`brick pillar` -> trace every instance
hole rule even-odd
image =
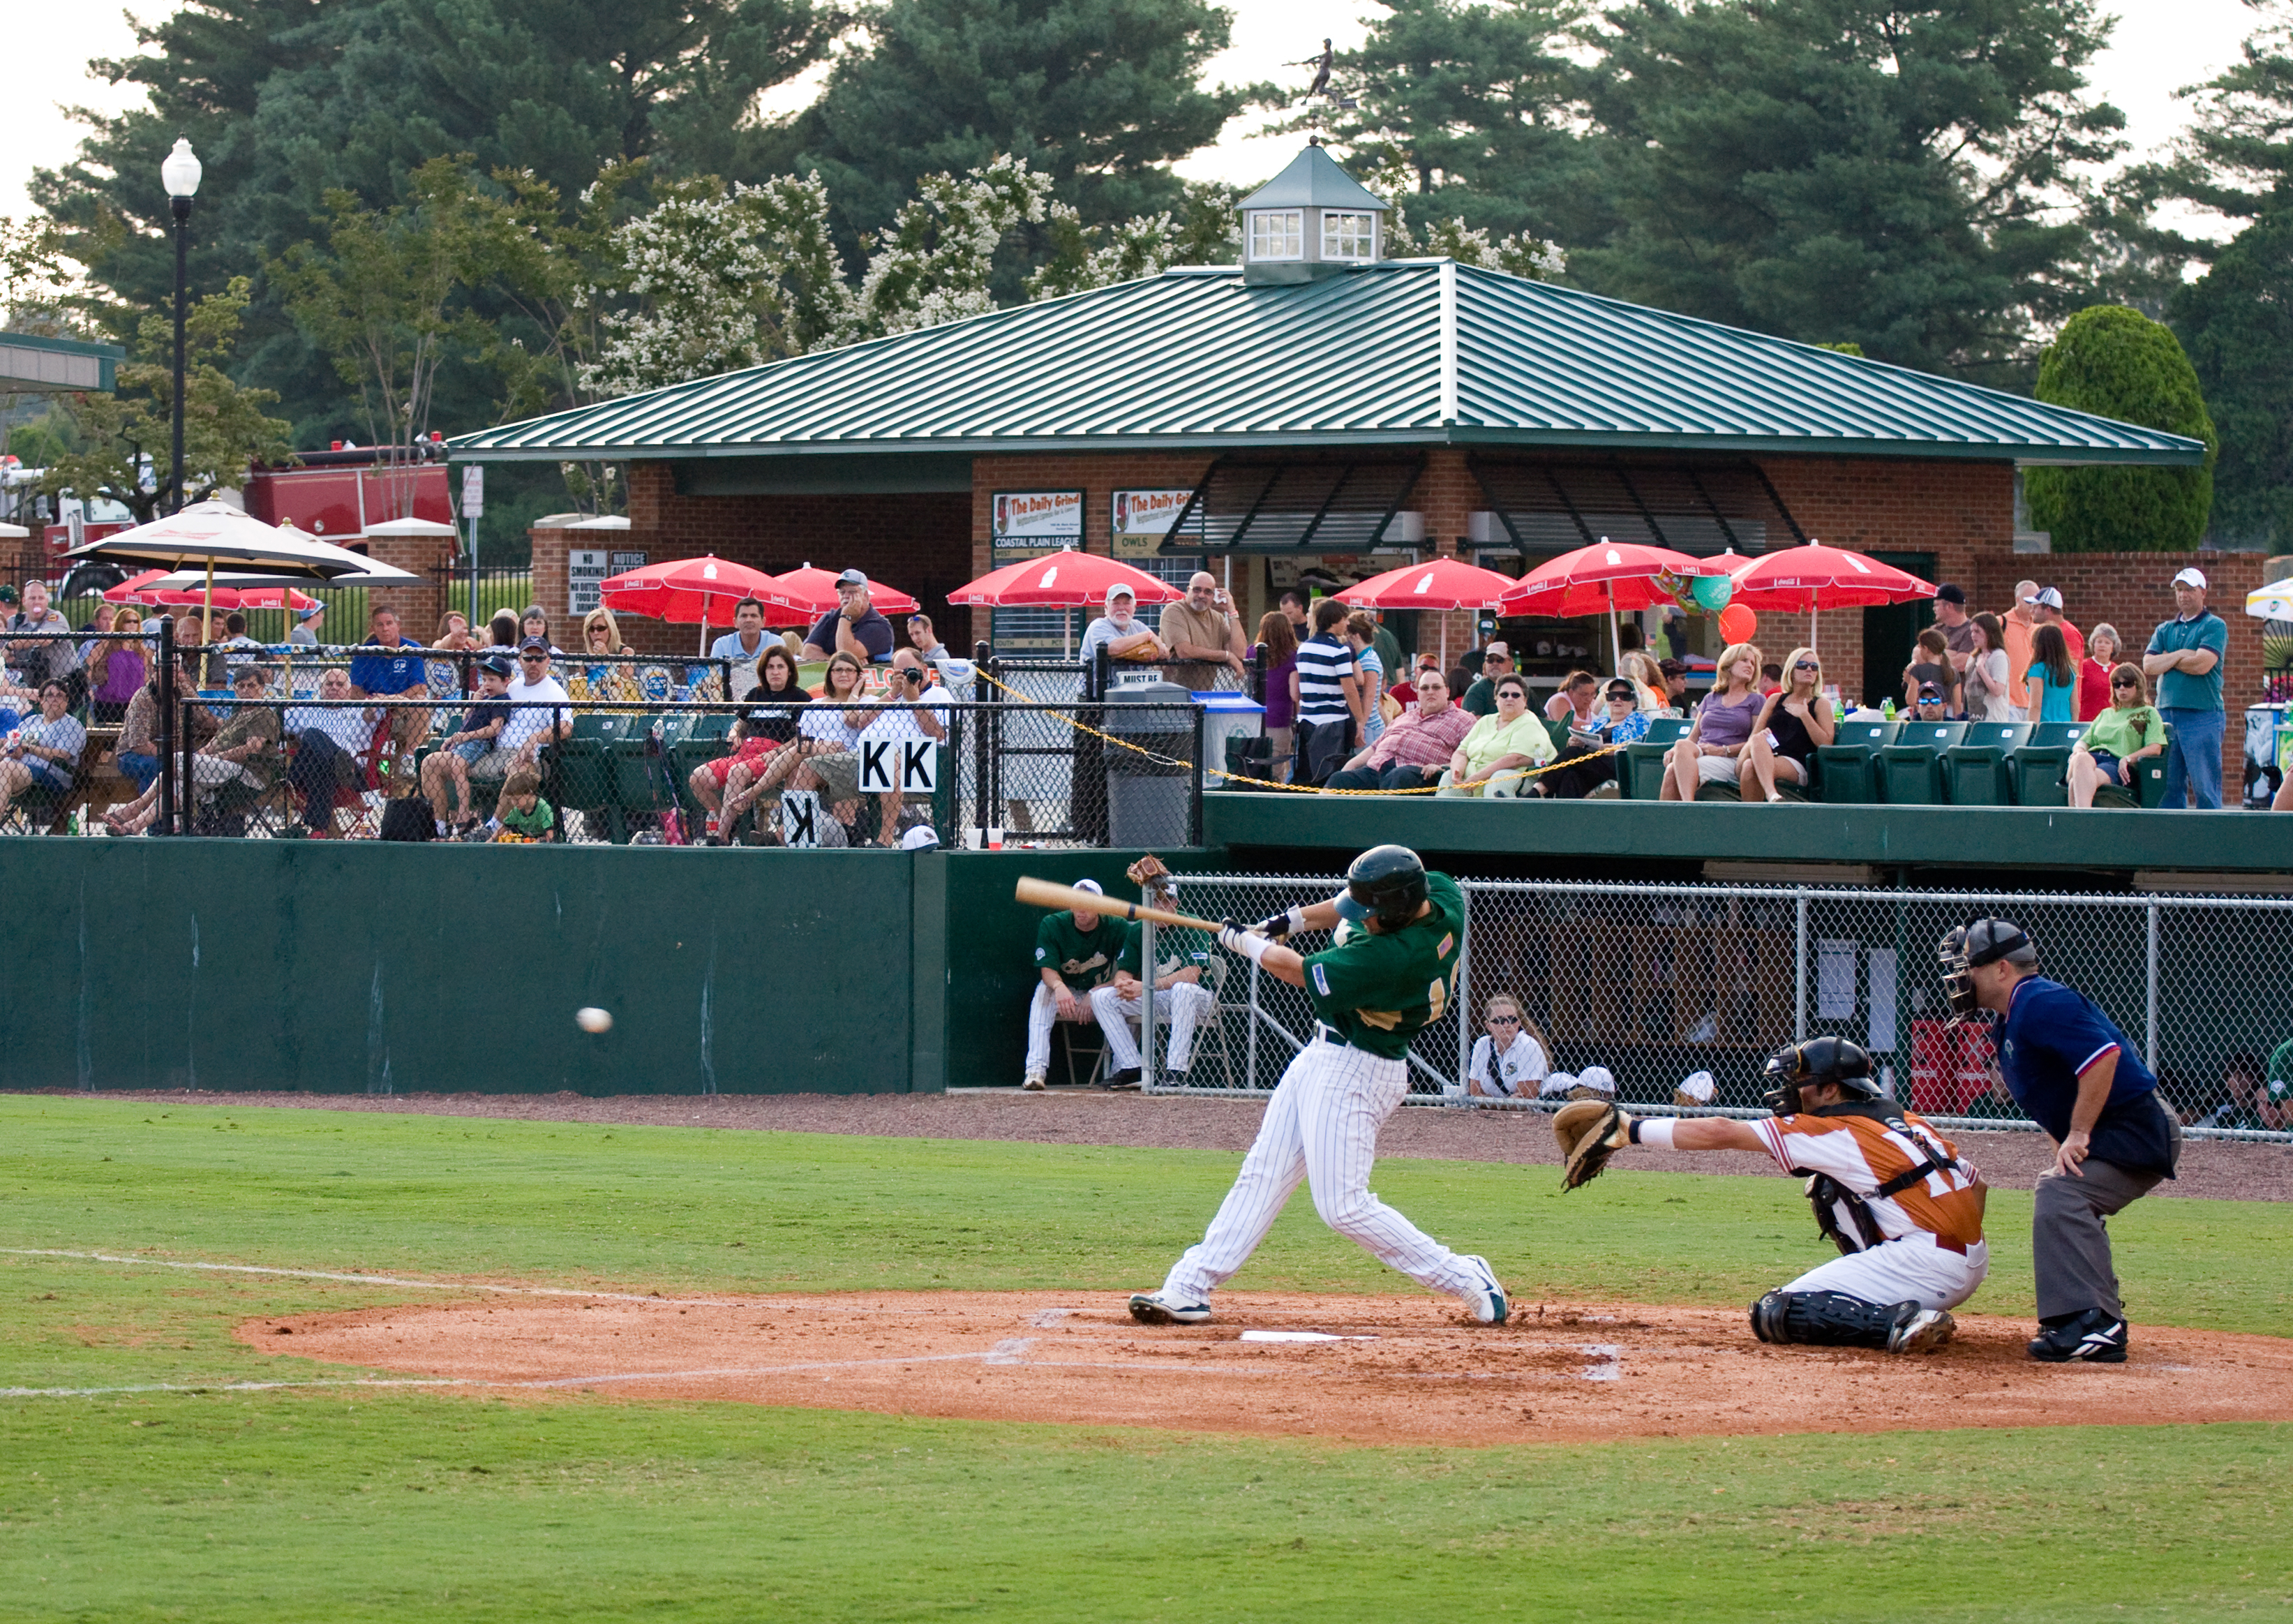
[[[440,572],[452,563],[457,546],[450,537],[388,537],[371,540],[368,555],[377,561],[424,577],[420,586],[379,587],[369,589],[369,609],[387,608],[398,613],[408,641],[426,645],[435,637],[435,629],[446,605],[447,586]],[[339,636],[352,629],[335,629]],[[364,628],[357,628],[358,636],[364,636]]]
[[[1433,556],[1471,557],[1469,528],[1471,514],[1487,507],[1487,498],[1467,467],[1465,451],[1453,448],[1434,449],[1409,500],[1425,517],[1427,546]],[[1446,649],[1451,660],[1477,643],[1478,612],[1462,611],[1426,616],[1420,624],[1420,648]]]
[[[567,617],[569,597],[568,554],[572,538],[559,525],[532,528],[528,532],[531,548],[531,580],[533,600],[549,613],[553,632]],[[555,636],[559,646],[570,647],[576,646],[564,636]],[[564,522],[572,523],[577,516],[568,516]],[[636,481],[632,480],[631,494],[635,497]]]

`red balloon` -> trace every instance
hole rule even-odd
[[[1757,617],[1754,611],[1742,604],[1732,604],[1722,611],[1718,618],[1718,625],[1724,640],[1730,645],[1751,641],[1756,630]]]

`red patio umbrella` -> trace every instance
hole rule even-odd
[[[806,564],[801,568],[771,579],[762,595],[767,605],[801,614],[801,619],[782,620],[767,613],[768,625],[809,626],[838,605],[836,588],[838,573]],[[887,617],[914,613],[920,608],[917,599],[894,587],[872,581],[868,585],[872,607]]]
[[[700,654],[708,654],[709,626],[730,626],[738,600],[751,597],[763,600],[775,584],[774,577],[749,567],[708,555],[698,557],[651,564],[605,579],[600,584],[600,602],[609,608],[676,623],[698,623],[701,629]]]
[[[1342,602],[1358,607],[1383,609],[1464,610],[1495,609],[1517,584],[1514,579],[1450,556],[1438,556],[1424,562],[1373,576],[1335,595]],[[1441,628],[1439,655],[1446,670],[1446,621]]]
[[[150,583],[164,578],[170,572],[158,568],[150,568],[138,572],[101,594],[103,600],[117,605],[133,602],[141,603],[149,601],[138,596],[142,589]]]
[[[999,607],[1088,607],[1103,604],[1109,589],[1118,585],[1129,588],[1139,604],[1164,604],[1182,597],[1181,590],[1133,566],[1110,557],[1064,548],[1057,552],[1002,566],[948,595],[950,605]]]
[[[1515,583],[1498,605],[1500,614],[1571,616],[1606,612],[1611,618],[1612,651],[1620,665],[1620,644],[1616,618],[1620,611],[1650,608],[1677,601],[1660,577],[1697,577],[1726,572],[1714,563],[1649,544],[1603,540],[1552,559]]]
[[[1064,548],[1058,551],[1001,567],[950,595],[950,604],[999,607],[1053,607],[1072,610],[1104,604],[1108,589],[1118,584],[1129,588],[1138,604],[1164,604],[1182,597],[1183,592],[1135,567],[1108,557]],[[1063,617],[1063,637],[1071,653],[1074,632],[1072,615]]]
[[[1936,587],[1908,572],[1851,550],[1827,546],[1811,539],[1805,545],[1775,550],[1734,564],[1730,572],[1734,583],[1733,600],[1752,608],[1809,613],[1811,647],[1816,646],[1816,613],[1824,608],[1871,607],[1932,598]]]

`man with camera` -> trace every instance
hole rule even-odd
[[[1222,684],[1230,688],[1241,686],[1244,672],[1243,629],[1228,595],[1208,572],[1197,572],[1190,577],[1185,599],[1163,610],[1159,631],[1175,662],[1164,667],[1164,678],[1196,692],[1211,691]]]
[[[947,743],[952,697],[935,670],[912,648],[900,648],[892,655],[891,688],[883,708],[861,734],[857,749],[864,755],[871,745],[891,744],[894,748],[887,759],[896,762],[899,744],[918,740],[930,740],[936,746]],[[879,843],[888,848],[899,846],[904,796],[895,769],[891,789],[881,793]]]

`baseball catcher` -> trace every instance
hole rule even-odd
[[[1956,1327],[1949,1310],[1968,1299],[1987,1275],[1988,1254],[1981,1226],[1987,1188],[1973,1166],[1921,1118],[1881,1096],[1867,1052],[1851,1042],[1827,1035],[1780,1049],[1765,1065],[1770,1119],[1751,1123],[1725,1118],[1635,1118],[1611,1104],[1583,1100],[1560,1108],[1552,1123],[1567,1163],[1563,1187],[1573,1190],[1598,1175],[1614,1154],[1634,1143],[1685,1150],[1744,1150],[1767,1154],[1789,1173],[1804,1179],[1819,1230],[1843,1255],[1762,1296],[1750,1310],[1751,1327],[1762,1342],[1861,1347],[1897,1353],[1924,1352],[1949,1340]]]

